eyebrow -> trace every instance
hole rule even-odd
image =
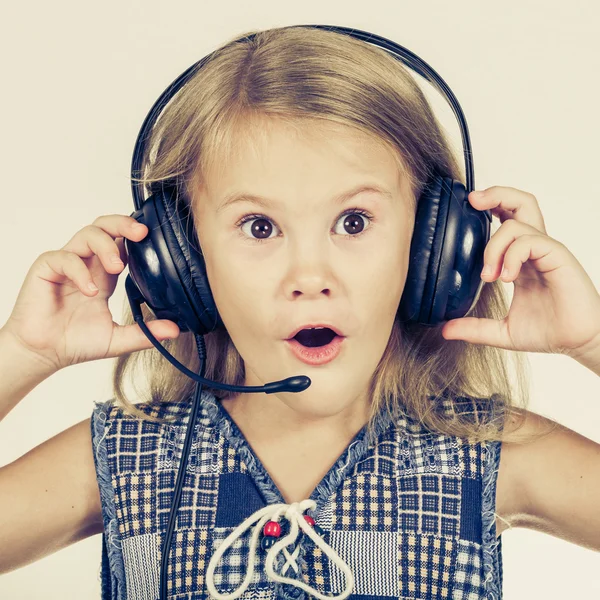
[[[241,202],[251,202],[265,208],[269,208],[275,205],[276,201],[267,198],[259,195],[242,192],[235,192],[228,195],[216,210],[217,213],[228,207]],[[349,190],[338,195],[333,198],[333,203],[337,205],[342,204],[357,195],[364,192],[371,192],[380,194],[391,199],[393,194],[385,188],[372,184],[361,184],[354,187]]]

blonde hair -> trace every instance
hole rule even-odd
[[[221,46],[181,89],[164,110],[149,139],[141,181],[150,194],[162,181],[176,182],[179,192],[178,201],[192,206],[194,190],[206,173],[219,169],[247,136],[256,131],[261,120],[278,120],[295,126],[314,120],[337,123],[364,133],[392,150],[403,175],[408,179],[415,204],[433,172],[466,183],[459,164],[426,98],[407,68],[384,50],[342,34],[310,28],[286,27],[254,32],[254,40],[231,41]],[[507,351],[498,348],[442,338],[441,325],[433,327],[401,322],[395,319],[386,349],[370,381],[371,414],[369,428],[380,409],[396,416],[402,411],[430,431],[477,441],[506,439],[506,416],[518,426],[529,400],[527,366],[522,353],[513,352],[517,392],[512,389]],[[136,408],[123,387],[128,375],[137,396],[147,402],[180,402],[192,398],[196,383],[174,367],[153,348],[117,357],[113,373],[113,387],[116,401],[129,414],[148,420],[157,420]],[[244,363],[227,332],[222,330],[206,334],[206,378],[234,385],[244,385]],[[501,282],[486,283],[471,316],[502,319],[509,309]],[[195,373],[200,366],[193,332],[182,332],[177,339],[162,342],[168,351]],[[124,308],[124,324],[135,323],[127,301]],[[230,393],[204,386],[219,398],[230,398]],[[146,321],[155,318],[145,305],[141,306]],[[135,386],[136,381],[143,381],[145,390]],[[134,376],[139,369],[143,377]]]

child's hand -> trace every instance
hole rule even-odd
[[[114,292],[119,275],[124,268],[127,257],[123,242],[123,237],[138,242],[146,236],[148,229],[145,225],[135,228],[137,222],[133,217],[115,214],[100,216],[90,225],[84,227],[60,250],[44,252],[35,260],[26,277],[10,317],[2,329],[12,334],[27,350],[32,351],[58,370],[67,366],[103,358],[111,358],[123,354],[153,347],[138,325],[122,326],[114,322],[108,307],[108,299]],[[148,323],[148,327],[158,340],[178,337],[179,329],[175,323],[167,320],[155,320]],[[99,289],[94,291],[88,287],[93,282]],[[113,262],[113,257],[120,258],[120,262]]]
[[[563,244],[547,235],[542,215],[535,197],[528,193],[511,187],[493,186],[479,196],[477,192],[469,193],[469,202],[478,210],[490,209],[503,223],[491,237],[484,251],[484,265],[491,265],[491,273],[481,275],[484,281],[493,282],[505,267],[509,273],[500,276],[503,282],[514,282],[514,294],[508,314],[502,321],[469,317],[450,320],[442,329],[444,339],[460,339],[471,343],[488,345],[511,350],[566,354],[574,357],[595,340],[600,340],[600,295],[583,267]]]

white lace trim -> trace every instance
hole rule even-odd
[[[349,567],[339,556],[313,529],[305,520],[303,514],[304,510],[316,508],[316,501],[307,499],[298,503],[270,505],[256,511],[236,528],[222,543],[210,559],[206,576],[206,585],[211,596],[217,600],[234,600],[244,593],[253,577],[256,547],[265,523],[270,520],[277,521],[282,514],[291,524],[289,533],[278,541],[268,550],[265,562],[265,571],[273,581],[290,584],[300,588],[320,600],[343,600],[349,596],[354,586],[354,577]],[[283,576],[291,567],[298,574],[298,566],[296,562],[300,549],[299,544],[290,555],[286,546],[294,544],[300,529],[329,557],[346,576],[346,586],[343,592],[336,596],[326,596],[300,580]],[[228,548],[257,520],[260,520],[255,527],[250,541],[248,569],[240,588],[229,594],[222,594],[217,591],[214,584],[214,571],[219,560]],[[275,573],[273,566],[276,556],[281,551],[286,559],[280,574]]]

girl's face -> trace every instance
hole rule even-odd
[[[246,366],[245,385],[255,386],[297,375],[307,375],[313,383],[300,393],[244,394],[252,403],[275,397],[300,417],[310,420],[336,415],[366,414],[368,385],[386,347],[406,279],[411,238],[414,225],[414,202],[407,181],[402,178],[392,152],[363,134],[337,124],[308,124],[300,126],[300,132],[281,122],[269,121],[251,144],[243,143],[228,163],[219,163],[223,173],[218,177],[208,173],[194,200],[195,222],[213,296],[224,323]],[[334,324],[345,336],[340,353],[333,361],[313,367],[303,362],[292,353],[285,341],[300,326],[322,322]],[[388,193],[362,192],[340,203],[336,198],[361,185],[378,187]],[[264,206],[246,199],[226,204],[225,200],[233,195],[262,196]],[[239,224],[247,215],[253,215],[247,223]]]

